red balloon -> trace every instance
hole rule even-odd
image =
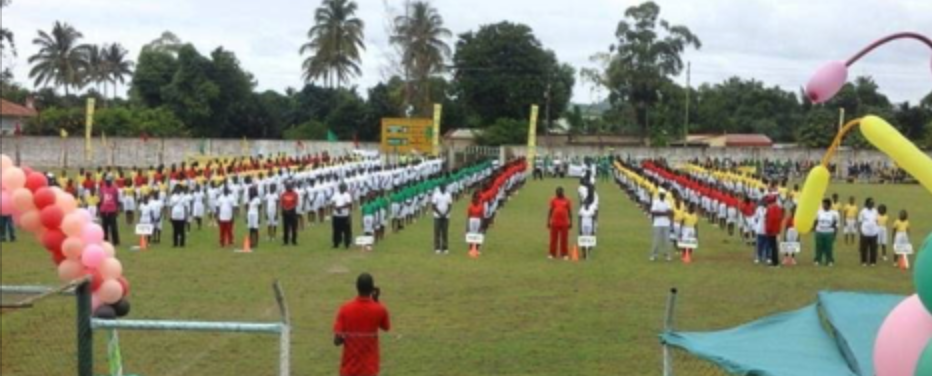
[[[104,280],[102,276],[99,272],[100,271],[95,271],[92,273],[88,270],[86,270],[86,273],[91,275],[92,276],[91,283],[91,287],[92,291],[97,291],[100,287],[103,284]]]
[[[67,259],[63,254],[59,253],[52,253],[51,255],[52,259],[56,266],[60,265],[63,261]]]
[[[35,192],[33,197],[35,206],[40,210],[54,204],[56,200],[56,196],[54,191],[48,187],[44,187],[39,189]]]
[[[32,172],[27,175],[25,186],[25,188],[34,193],[40,189],[48,186],[48,180],[42,173],[36,172]]]
[[[59,229],[62,223],[64,217],[64,213],[60,207],[54,205],[49,206],[41,210],[40,215],[40,220],[43,226],[50,230]]]
[[[122,276],[118,278],[117,279],[117,280],[121,285],[123,289],[123,296],[124,298],[128,296],[130,292],[130,286],[129,282],[125,279],[126,278]]]
[[[46,231],[41,237],[41,242],[46,249],[50,252],[54,254],[62,254],[61,249],[63,242],[68,238],[65,234],[58,229]]]

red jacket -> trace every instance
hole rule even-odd
[[[768,236],[776,236],[780,234],[783,220],[783,209],[776,204],[772,202],[767,208],[766,216],[765,221],[765,231]]]

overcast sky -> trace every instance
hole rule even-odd
[[[703,42],[702,50],[689,52],[685,58],[692,62],[692,84],[716,83],[735,75],[794,90],[805,84],[811,72],[826,61],[845,59],[874,39],[896,31],[913,30],[932,36],[932,0],[660,0],[662,18],[689,27]],[[162,31],[170,30],[205,54],[219,45],[236,53],[245,68],[257,77],[259,89],[282,90],[287,87],[302,87],[298,47],[303,43],[319,0],[16,0],[2,11],[2,24],[13,31],[19,56],[2,62],[13,67],[16,80],[29,85],[27,57],[37,52],[31,42],[39,29],[49,30],[57,19],[71,24],[84,34],[86,43],[121,42],[134,60],[142,45],[158,37]],[[613,42],[613,33],[626,8],[640,2],[631,0],[433,0],[454,35],[476,29],[481,25],[507,20],[529,25],[546,48],[554,50],[560,60],[577,68],[590,66],[588,56],[604,50]],[[872,75],[885,93],[894,101],[917,101],[932,90],[931,50],[913,41],[900,41],[882,49],[855,66],[850,75]],[[383,79],[391,52],[386,31],[387,14],[402,12],[402,0],[358,0],[360,17],[366,23],[366,51],[363,57],[363,76],[355,81],[361,93]],[[604,97],[577,80],[573,101],[587,103]]]

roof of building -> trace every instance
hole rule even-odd
[[[768,147],[773,145],[773,141],[768,136],[761,134],[727,134],[723,135],[709,134],[695,134],[688,136],[687,141],[689,144],[712,143],[719,143],[725,146],[750,147]]]
[[[28,108],[6,100],[0,99],[0,115],[10,117],[33,117],[37,115],[37,112],[33,109]]]
[[[443,136],[444,139],[471,140],[475,139],[481,131],[473,129],[463,128],[459,129],[452,129],[446,132]]]

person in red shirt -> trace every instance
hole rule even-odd
[[[298,218],[296,210],[300,198],[297,192],[294,191],[292,182],[287,182],[285,185],[285,191],[280,198],[283,220],[283,237],[284,245],[286,246],[290,244],[296,246]]]
[[[485,209],[481,199],[480,193],[477,191],[473,193],[472,200],[468,206],[467,213],[466,234],[475,233],[483,233],[482,222]],[[477,249],[481,247],[481,245],[477,245]]]
[[[567,260],[568,254],[568,233],[572,226],[572,206],[570,200],[564,196],[564,191],[562,187],[558,187],[556,191],[556,197],[551,200],[547,223],[547,227],[550,231],[550,253],[548,258],[561,257]],[[558,256],[557,252],[557,245],[558,241],[560,246],[560,252]]]
[[[356,285],[358,294],[356,298],[344,304],[339,310],[334,326],[334,346],[343,346],[340,371],[340,376],[377,376],[380,371],[379,330],[390,331],[390,322],[388,310],[379,301],[380,289],[375,286],[373,277],[367,273],[363,273],[357,279]]]
[[[764,248],[765,254],[769,255],[771,259],[771,266],[777,267],[780,266],[780,256],[777,247],[777,238],[782,231],[784,213],[782,208],[777,204],[775,195],[769,195],[766,199],[767,206],[765,220],[765,238],[764,236],[765,243]]]

